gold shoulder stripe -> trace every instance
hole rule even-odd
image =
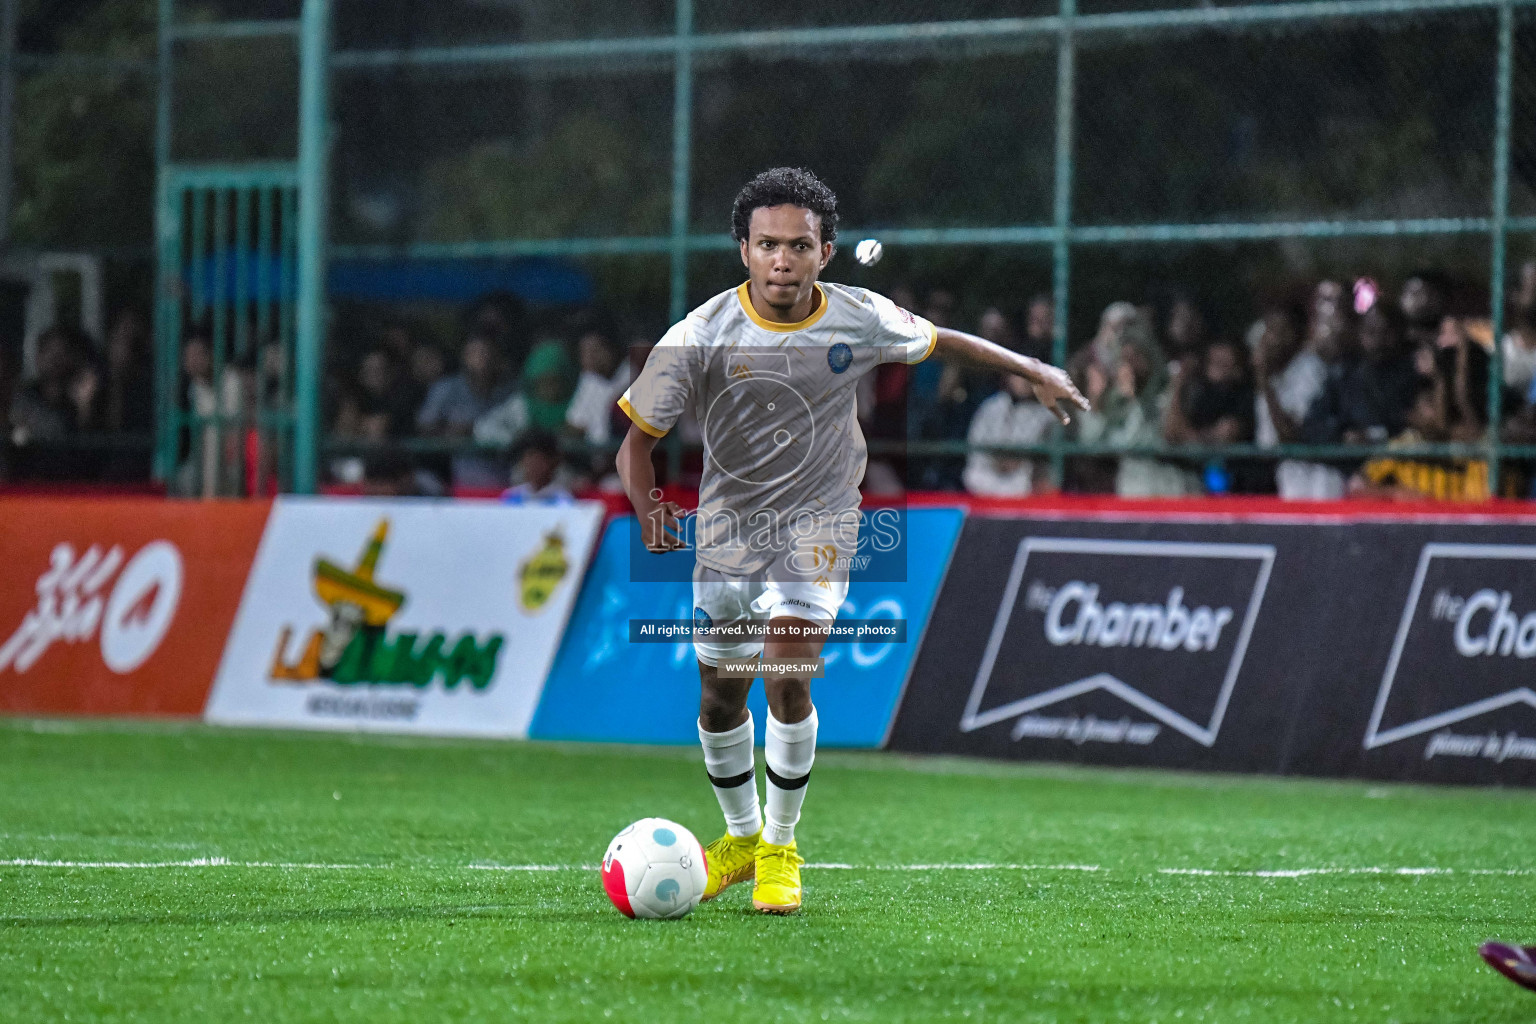
[[[927,349],[921,357],[914,362],[920,363],[924,361],[932,355],[936,348],[937,342],[937,327],[930,323],[929,325],[931,335],[929,344]]]
[[[667,431],[655,427],[648,423],[633,407],[626,397],[620,396],[617,403],[629,418],[644,432],[651,436],[659,438],[665,436]]]

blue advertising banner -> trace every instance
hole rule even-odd
[[[530,738],[642,743],[696,744],[699,685],[697,664],[690,640],[632,643],[631,619],[692,619],[692,551],[645,557],[678,563],[648,577],[653,582],[631,582],[631,540],[636,521],[628,516],[610,521],[586,579],[530,729]],[[963,512],[955,507],[900,510],[906,567],[903,579],[868,579],[855,572],[840,619],[906,620],[906,642],[861,641],[827,644],[823,651],[827,677],[812,684],[819,720],[818,745],[872,748],[884,743],[962,525]],[[748,704],[759,724],[767,720],[762,685],[755,684]]]

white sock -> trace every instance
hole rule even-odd
[[[787,725],[776,720],[770,711],[768,718],[765,742],[765,757],[767,776],[766,822],[762,841],[774,845],[786,845],[794,839],[794,829],[799,819],[809,774],[814,760],[817,728],[817,715],[814,708],[804,721]]]
[[[749,711],[746,722],[735,728],[721,733],[707,732],[700,721],[699,732],[707,772],[726,821],[728,833],[736,838],[755,835],[763,825],[755,782],[753,753],[754,737],[754,724]]]

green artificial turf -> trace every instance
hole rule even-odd
[[[1536,998],[1493,974],[1474,951],[1489,936],[1536,943],[1536,794],[1079,769],[823,752],[816,765],[798,838],[807,860],[856,866],[806,870],[804,912],[789,919],[753,914],[746,884],[678,922],[627,921],[607,904],[594,869],[479,871],[469,864],[595,865],[612,834],[638,816],[670,816],[711,840],[720,821],[696,751],[334,736],[175,727],[18,721],[0,724],[0,859],[143,865],[220,858],[236,863],[176,867],[0,865],[0,1019],[24,1021],[589,1021],[1012,1020],[1035,1021],[1520,1021],[1536,1020]],[[1435,874],[1195,875],[1163,872],[1323,868],[1440,868]],[[891,870],[896,866],[978,864],[1098,866],[1097,871],[1012,867]]]

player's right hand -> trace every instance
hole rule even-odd
[[[1066,411],[1069,406],[1087,411],[1091,408],[1090,402],[1077,388],[1065,370],[1048,364],[1040,364],[1038,368],[1038,378],[1032,381],[1034,392],[1038,401],[1058,418],[1063,425],[1071,424],[1071,415]]]
[[[648,551],[659,552],[684,549],[687,545],[682,536],[681,517],[686,513],[675,501],[659,502],[649,513],[640,516],[643,543]]]

